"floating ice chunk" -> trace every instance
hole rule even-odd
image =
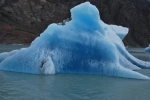
[[[100,18],[99,12],[97,8],[89,3],[90,2],[85,2],[71,9],[71,14],[72,20],[65,22],[65,25],[55,24],[49,25],[47,29],[37,38],[33,41],[30,47],[25,49],[21,49],[11,56],[7,57],[7,59],[4,59],[7,54],[1,54],[0,56],[3,60],[0,64],[0,69],[5,70],[12,71],[29,73],[38,74],[45,74],[66,73],[89,74],[94,74],[110,76],[114,76],[130,78],[143,79],[150,79],[146,76],[132,70],[144,68],[150,68],[150,63],[139,60],[131,55],[127,52],[121,39],[123,39],[127,33],[128,29],[120,26],[110,25],[105,24]]]
[[[146,52],[150,53],[150,44],[149,46],[145,48],[145,52]]]

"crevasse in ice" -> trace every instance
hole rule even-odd
[[[128,32],[128,28],[123,27],[114,25],[107,25],[100,19],[100,15],[98,9],[94,6],[89,3],[90,2],[85,2],[71,9],[71,21],[65,23],[65,25],[55,24],[55,23],[48,26],[48,28],[37,38],[32,42],[31,46],[27,48],[21,49],[17,51],[8,52],[0,54],[0,69],[5,70],[19,72],[31,73],[36,74],[44,74],[67,73],[90,74],[96,74],[110,76],[114,76],[131,78],[144,79],[150,79],[146,76],[132,70],[137,70],[143,68],[150,68],[150,63],[139,60],[134,57],[127,52],[122,41]]]

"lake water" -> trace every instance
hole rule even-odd
[[[143,80],[129,79],[124,78],[108,77],[101,76],[95,75],[89,75],[67,74],[59,74],[47,76],[43,75],[35,75],[29,74],[19,73],[4,71],[0,71],[0,100],[150,100],[150,81]],[[150,55],[144,53],[142,48],[132,48],[128,50],[135,56],[139,57],[140,59],[149,60]],[[2,46],[0,45],[0,51],[4,51],[4,47],[7,50],[5,51],[17,48],[18,49],[25,46],[21,46],[19,47],[17,46],[15,47],[11,45],[3,45],[3,49],[1,48]],[[147,70],[140,70],[139,72],[149,76],[150,78],[150,71],[149,69]],[[13,47],[11,48],[8,47]]]

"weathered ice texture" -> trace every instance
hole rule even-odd
[[[39,35],[48,25],[55,22],[56,23],[68,18],[70,18],[70,14],[69,12],[70,8],[71,8],[83,2],[88,1],[86,0],[0,0],[0,23],[1,25],[6,24],[13,26],[15,30],[19,30]],[[125,45],[129,46],[140,47],[146,47],[150,42],[150,26],[150,4],[148,0],[89,0],[92,4],[96,5],[99,10],[101,15],[101,19],[106,23],[110,24],[114,24],[124,26],[129,28],[129,33],[125,39],[124,40]]]

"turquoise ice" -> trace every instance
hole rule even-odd
[[[113,76],[130,78],[143,79],[150,79],[146,76],[132,70],[138,70],[142,68],[150,68],[150,63],[139,60],[128,53],[125,48],[122,40],[128,32],[128,28],[122,27],[123,26],[109,25],[105,24],[100,18],[99,10],[93,5],[88,2],[85,2],[71,9],[71,20],[67,22],[63,25],[59,23],[58,24],[54,23],[48,26],[46,30],[38,37],[33,41],[30,47],[21,49],[17,51],[8,52],[0,54],[0,69],[5,70],[11,71],[28,73],[37,74],[46,74],[46,75],[58,73],[66,73],[89,74],[95,74],[109,76]]]

